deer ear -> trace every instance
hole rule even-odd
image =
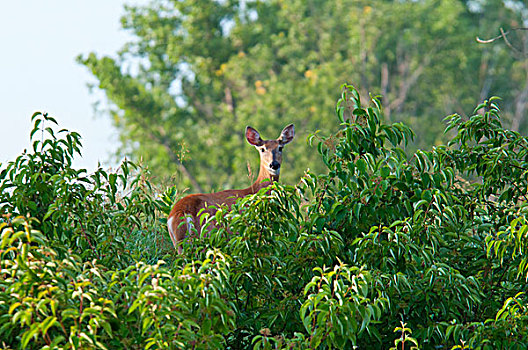
[[[283,129],[279,138],[279,142],[282,144],[286,144],[291,142],[293,139],[295,134],[294,125],[295,124],[290,124]]]
[[[247,125],[246,129],[246,133],[245,133],[248,143],[254,146],[260,146],[263,144],[263,140],[261,139],[260,135],[257,130]]]

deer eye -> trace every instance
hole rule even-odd
[[[278,149],[279,152],[282,152],[283,148],[283,146],[279,146]]]
[[[263,154],[265,152],[265,148],[264,147],[260,149]]]

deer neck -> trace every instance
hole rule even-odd
[[[261,165],[257,179],[248,189],[248,194],[252,194],[256,193],[261,189],[269,186],[271,183],[279,180],[279,175],[271,175],[267,169],[263,166]]]

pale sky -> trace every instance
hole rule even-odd
[[[93,171],[99,162],[106,166],[117,144],[117,137],[108,116],[94,116],[93,105],[100,97],[90,94],[87,84],[96,82],[86,68],[76,62],[76,56],[93,52],[99,55],[114,55],[131,36],[120,28],[120,18],[124,13],[123,4],[147,4],[147,0],[23,0],[12,1],[0,0],[0,163],[4,164],[8,161],[13,160],[26,148],[30,150],[29,134],[32,126],[30,118],[35,111],[47,112],[59,121],[59,127],[79,132],[83,138],[83,157],[78,159],[73,165]]]

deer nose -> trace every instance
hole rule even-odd
[[[270,164],[270,168],[274,170],[278,170],[280,167],[280,163],[276,161],[274,161]]]

